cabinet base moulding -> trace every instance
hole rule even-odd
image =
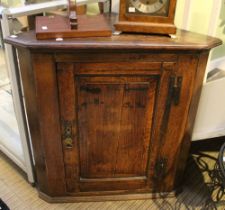
[[[140,193],[124,194],[120,194],[108,195],[110,194],[104,195],[92,195],[86,196],[88,195],[80,196],[67,196],[51,197],[44,193],[39,191],[39,197],[47,202],[52,203],[56,203],[83,202],[94,202],[113,201],[120,201],[135,200],[139,200],[163,198],[162,199],[175,197],[180,190],[175,190],[167,193],[166,192],[162,193]]]

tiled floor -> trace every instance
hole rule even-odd
[[[194,151],[189,159],[185,176],[183,190],[179,195],[173,198],[164,198],[153,200],[144,200],[104,202],[69,203],[54,204],[50,204],[44,201],[39,198],[36,189],[29,184],[24,177],[24,174],[7,159],[4,155],[0,154],[0,196],[8,205],[13,210],[54,210],[52,209],[59,210],[67,209],[82,210],[133,210],[196,210],[225,209],[224,196],[219,186],[213,188],[213,182],[214,178],[212,174],[213,168],[214,167],[218,148],[214,151]],[[223,195],[220,197],[217,195]]]

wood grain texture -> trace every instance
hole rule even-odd
[[[38,114],[38,121],[40,128],[40,137],[42,140],[42,150],[44,151],[45,167],[47,178],[47,184],[46,182],[48,193],[52,196],[62,195],[65,194],[65,174],[64,170],[62,170],[64,166],[61,139],[59,135],[60,131],[59,117],[58,96],[57,90],[55,87],[57,86],[56,81],[56,75],[55,68],[52,55],[46,54],[36,54],[32,56],[32,63],[34,74],[36,89],[36,102]]]
[[[54,55],[56,62],[77,62],[81,63],[79,65],[83,66],[84,64],[84,68],[90,64],[88,63],[94,63],[99,67],[94,70],[96,70],[100,71],[100,69],[104,68],[105,65],[110,65],[110,69],[111,67],[114,71],[113,72],[117,69],[113,66],[118,66],[122,64],[120,63],[126,64],[130,64],[132,61],[132,65],[124,65],[124,69],[120,69],[121,71],[126,70],[134,70],[130,72],[132,72],[139,69],[139,71],[144,70],[146,70],[150,68],[154,68],[150,70],[152,70],[156,69],[156,67],[164,61],[164,62],[171,61],[169,62],[175,61],[177,60],[177,56],[176,54],[166,53],[166,54],[158,52],[154,53],[150,52],[141,52],[143,53],[139,54],[136,52],[129,52],[129,53],[122,51],[120,51],[120,53],[111,52],[105,53],[101,51],[94,51],[94,55],[93,57],[93,53],[87,52],[83,52],[79,51],[75,54],[66,52],[67,53],[57,52]],[[152,64],[149,68],[148,63],[148,62],[152,62]],[[101,61],[105,61],[105,63],[103,62]]]
[[[160,184],[162,191],[171,191],[174,187],[174,181],[176,169],[176,164],[174,164],[179,157],[179,154],[178,154],[181,143],[183,139],[184,132],[192,95],[193,90],[194,86],[194,78],[195,70],[197,66],[197,57],[190,55],[180,55],[178,61],[175,74],[182,77],[182,86],[181,90],[179,103],[178,105],[172,104],[170,108],[170,113],[168,117],[168,125],[165,131],[163,140],[159,149],[158,154],[159,156],[168,158],[166,175],[163,180]]]
[[[76,97],[77,99],[75,90],[76,84],[74,81],[74,75],[73,64],[67,63],[60,63],[57,67],[57,79],[59,94],[60,115],[61,131],[61,142],[63,146],[64,162],[65,168],[66,188],[68,192],[74,192],[79,191],[79,164],[78,137],[77,139],[78,133],[77,128]],[[66,148],[63,142],[64,140],[63,138],[64,126],[66,122],[73,124],[72,125],[72,130],[73,148]]]
[[[140,12],[134,13],[128,13],[127,11],[129,6],[127,5],[129,4],[127,0],[121,0],[120,2],[119,21],[114,24],[115,28],[117,31],[128,32],[143,33],[152,34],[176,34],[176,27],[174,24],[174,17],[176,5],[176,0],[172,0],[168,1],[168,6],[163,10],[167,11],[166,14],[158,14],[157,10],[155,14],[148,14],[146,13],[144,14]]]
[[[71,29],[70,21],[68,17],[58,16],[42,16],[36,17],[36,37],[38,40],[53,39],[59,38],[63,38],[90,37],[104,37],[111,36],[112,32],[110,27],[106,19],[103,15],[91,16],[90,17],[85,15],[78,15],[77,18],[77,22],[78,24],[77,29]],[[43,26],[47,27],[46,31],[42,29]]]
[[[174,24],[170,23],[160,23],[142,22],[144,23],[139,22],[135,22],[136,20],[135,18],[134,21],[120,21],[114,24],[116,31],[129,32],[139,33],[156,34],[176,34],[176,28]]]
[[[183,163],[187,161],[188,156],[188,152],[190,148],[191,144],[191,141],[190,141],[192,133],[194,127],[194,123],[198,107],[198,104],[200,99],[201,91],[203,83],[204,76],[209,54],[209,52],[205,52],[201,54],[200,53],[198,60],[197,66],[195,71],[194,84],[192,96],[192,100],[190,105],[188,117],[186,123],[185,129],[182,139],[183,137],[182,142],[179,153],[179,159],[177,159],[177,169],[176,175],[177,175],[176,179],[175,186],[177,186],[182,182],[184,167],[185,167]]]
[[[173,192],[165,193],[134,193],[127,195],[129,194],[109,195],[103,195],[79,196],[73,196],[55,197],[51,197],[41,192],[39,194],[40,198],[41,198],[49,203],[58,203],[85,202],[94,202],[113,201],[120,201],[139,200],[149,200],[153,199],[153,200],[158,198],[159,199],[163,197],[168,199],[176,196],[176,192],[174,190]],[[142,204],[139,208],[143,208]],[[130,205],[126,207],[130,208]],[[104,205],[101,207],[104,208]],[[148,209],[149,209],[149,207],[145,208]],[[120,208],[120,207],[121,206],[117,207]],[[111,208],[114,209],[114,207]],[[99,208],[98,206],[97,209]]]
[[[151,14],[152,15],[144,14],[128,14],[127,11],[127,1],[125,0],[121,0],[120,2],[119,21],[136,22],[140,22],[140,26],[142,22],[143,23],[155,23],[160,25],[160,23],[169,23],[173,24],[175,11],[176,4],[176,0],[170,0],[169,3],[168,10],[168,14],[167,16],[163,16]]]
[[[8,43],[14,43],[18,50],[20,60],[19,64],[25,91],[25,99],[28,112],[28,120],[35,152],[37,179],[37,184],[43,197],[54,201],[91,199],[95,200],[104,199],[117,200],[121,194],[123,199],[142,198],[149,198],[150,193],[172,192],[179,185],[187,158],[193,122],[200,93],[201,85],[209,49],[220,44],[219,40],[204,36],[186,32],[181,32],[177,39],[171,39],[167,37],[135,35],[124,35],[105,38],[68,39],[61,43],[34,40],[32,33],[24,33],[16,39],[8,38]],[[71,145],[64,144],[68,134],[71,141]]]
[[[6,43],[13,44],[16,46],[24,47],[32,49],[38,49],[47,51],[64,49],[71,50],[75,49],[78,50],[107,50],[105,49],[114,50],[119,50],[123,47],[123,50],[143,50],[141,51],[152,50],[150,51],[162,50],[164,54],[166,50],[172,50],[170,51],[178,50],[182,51],[193,50],[197,51],[210,49],[219,45],[222,43],[221,40],[203,35],[195,33],[188,32],[183,30],[178,30],[175,38],[173,39],[167,36],[147,35],[143,35],[139,34],[135,35],[131,34],[113,35],[110,37],[81,38],[71,39],[70,38],[66,39],[62,42],[58,42],[54,40],[37,40],[33,31],[25,33],[19,34],[17,39],[8,37],[5,40]]]
[[[22,83],[23,90],[24,94],[26,110],[32,142],[34,158],[35,158],[35,174],[37,179],[40,184],[38,186],[40,190],[46,193],[49,193],[48,186],[48,184],[45,157],[45,153],[43,149],[43,139],[41,138],[40,129],[39,118],[38,114],[37,99],[35,96],[36,90],[34,73],[32,68],[31,57],[30,53],[28,50],[20,48],[21,49],[17,49],[20,66],[21,71],[20,72]]]
[[[117,78],[113,78],[109,81],[103,77],[94,81],[90,78],[86,81],[80,80],[78,96],[79,106],[78,121],[79,121],[81,161],[81,177],[106,177],[137,176],[142,176],[146,175],[146,165],[148,158],[148,147],[150,138],[151,122],[153,110],[156,85],[157,80],[149,79],[139,81],[134,79],[123,77]],[[93,93],[83,88],[99,90],[99,93]]]
[[[157,97],[157,105],[155,110],[154,121],[154,127],[152,133],[152,138],[150,147],[151,161],[149,162],[148,169],[149,177],[151,177],[151,179],[148,184],[154,193],[160,191],[160,185],[163,180],[158,173],[157,175],[155,169],[157,160],[162,157],[160,157],[159,150],[161,147],[163,143],[165,134],[168,126],[168,118],[169,117],[165,118],[166,114],[166,111],[169,115],[170,111],[170,110],[166,108],[166,104],[168,100],[171,101],[168,90],[170,78],[175,72],[174,73],[175,68],[162,68],[162,73],[160,79],[160,87],[158,88]]]
[[[114,66],[114,70],[110,67],[114,64],[104,63],[74,64],[76,65],[61,63],[58,66],[58,77],[60,105],[62,114],[65,118],[65,113],[68,113],[68,117],[64,120],[72,121],[74,126],[79,131],[75,141],[78,142],[79,153],[75,146],[71,149],[65,149],[64,155],[69,152],[70,157],[64,160],[65,168],[73,166],[74,170],[70,176],[73,177],[73,181],[77,180],[77,184],[71,180],[70,189],[74,186],[79,186],[81,191],[89,191],[117,189],[118,190],[143,188],[146,187],[147,171],[147,165],[149,161],[149,147],[153,114],[158,78],[161,73],[161,63],[154,62],[140,63],[140,68],[146,69],[144,73],[141,69],[134,78],[126,75],[135,75],[135,63],[133,69],[126,63],[121,62]],[[146,177],[143,181],[135,178],[139,176]],[[80,160],[79,166],[72,163]],[[127,69],[130,71],[124,72],[120,69]],[[89,69],[89,73],[86,72],[85,69]],[[146,79],[140,76],[146,75]],[[121,77],[122,73],[127,76]],[[95,76],[100,73],[102,76]],[[80,169],[80,174],[76,172]],[[119,180],[122,176],[124,179]],[[78,158],[77,154],[81,155]]]
[[[221,44],[221,40],[207,36],[195,33],[193,33],[181,30],[177,30],[176,38],[171,38],[168,36],[132,34],[122,34],[118,36],[114,35],[110,37],[100,37],[86,38],[66,39],[62,42],[58,42],[54,40],[37,40],[34,32],[33,31],[26,33],[19,34],[17,39],[9,37],[5,38],[5,42],[17,46],[25,47],[34,50],[36,49],[43,50],[50,52],[53,50],[58,50],[62,49],[71,50],[75,49],[88,51],[89,50],[119,50],[123,49],[123,51],[128,50],[140,50],[143,52],[144,50],[153,51],[161,50],[160,54],[169,50],[171,51],[178,50],[187,52],[189,50],[199,51],[213,48]],[[115,22],[116,16],[111,14],[108,18],[109,24],[112,26]]]

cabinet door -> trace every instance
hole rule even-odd
[[[167,108],[168,105],[170,80],[173,72],[174,63],[167,64],[168,69],[161,70],[162,63],[152,63],[134,63],[133,66],[126,63],[114,64],[98,64],[94,63],[82,64],[62,63],[58,64],[57,77],[58,81],[61,119],[62,143],[63,147],[67,192],[74,192],[106,191],[117,190],[129,190],[133,189],[146,190],[150,188],[152,180],[150,176],[151,164],[151,152],[152,148],[151,139],[155,132],[154,123],[157,110]],[[165,114],[158,114],[157,117],[166,126],[167,120]]]

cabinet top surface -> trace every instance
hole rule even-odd
[[[57,50],[64,49],[76,49],[80,50],[85,49],[117,50],[121,49],[134,50],[191,50],[208,50],[221,44],[222,43],[220,39],[215,38],[208,36],[177,29],[176,37],[172,38],[168,36],[157,35],[137,34],[127,34],[123,33],[119,35],[113,35],[110,37],[100,37],[78,38],[67,38],[62,41],[50,40],[37,40],[34,31],[27,32],[19,34],[17,38],[8,37],[4,39],[6,43],[11,44],[17,47],[21,47],[33,49]],[[108,17],[109,21],[112,26],[113,24],[113,18]]]

